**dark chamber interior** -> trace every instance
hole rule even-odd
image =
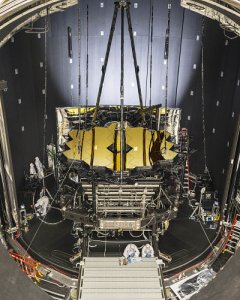
[[[81,105],[85,106],[86,94],[85,80],[86,72],[86,7],[89,6],[89,105],[95,105],[97,93],[113,10],[113,0],[105,0],[102,8],[99,1],[82,0],[80,4],[80,58],[78,53],[78,10],[76,6],[48,17],[47,43],[45,46],[44,34],[30,34],[23,30],[14,36],[0,51],[0,78],[8,81],[8,91],[4,94],[7,119],[19,205],[26,201],[23,197],[24,173],[29,172],[29,164],[37,156],[41,158],[43,154],[43,138],[46,134],[46,143],[56,142],[56,107],[78,106],[78,65],[80,59],[81,81]],[[181,127],[186,127],[189,131],[191,149],[197,150],[190,155],[190,171],[195,174],[204,173],[202,84],[204,84],[204,114],[206,129],[206,157],[207,165],[213,181],[214,189],[218,190],[220,204],[223,192],[233,135],[240,109],[240,39],[228,39],[218,23],[206,18],[204,20],[204,34],[202,38],[203,22],[202,16],[181,8],[179,1],[173,0],[172,4],[170,30],[168,77],[168,106],[182,109]],[[152,105],[164,104],[166,68],[164,61],[164,53],[165,33],[167,25],[167,2],[140,0],[136,9],[132,4],[132,19],[135,43],[139,67],[144,103],[149,106],[149,87],[146,91],[147,62],[150,3],[154,4]],[[199,224],[189,219],[190,209],[183,204],[176,219],[172,221],[166,234],[160,237],[159,249],[172,255],[174,261],[165,269],[170,271],[179,265],[189,262],[193,258],[200,259],[203,252],[209,250],[209,242]],[[65,221],[55,226],[43,224],[29,250],[41,260],[58,265],[72,272],[77,272],[69,262],[74,242],[70,233],[72,225],[71,221]],[[102,95],[101,104],[119,105],[120,60],[120,32],[118,19]],[[138,105],[138,98],[133,63],[131,55],[125,55],[125,103],[129,105]],[[124,247],[111,244],[107,251],[101,243],[91,255],[121,255]],[[44,52],[47,44],[47,128],[44,133],[44,91],[45,85]],[[29,222],[31,230],[23,235],[22,244],[30,242],[38,225],[39,220],[35,219]],[[67,27],[72,28],[73,62],[69,63]],[[57,222],[62,218],[51,211],[47,221]],[[206,229],[210,241],[216,240],[215,230]],[[201,79],[201,54],[203,42],[203,55],[204,83]],[[33,25],[39,28],[44,28],[44,18]],[[126,53],[130,52],[130,42],[126,34]],[[26,205],[31,206],[31,200],[27,200]],[[132,237],[124,236],[127,241]],[[54,187],[49,183],[54,192]]]
[[[43,133],[44,95],[44,68],[39,64],[44,63],[44,34],[27,34],[24,30],[19,33],[0,50],[1,65],[0,74],[2,78],[8,81],[9,90],[5,95],[5,102],[17,187],[20,192],[23,181],[24,171],[28,171],[29,162],[36,156],[42,157]],[[222,191],[236,118],[239,112],[240,79],[239,38],[231,40],[226,38],[218,23],[206,18],[205,22],[204,51],[206,141],[208,166],[213,178],[217,190]],[[191,158],[191,172],[203,172],[203,151],[201,81],[201,60],[202,16],[186,10],[179,6],[179,1],[172,1],[169,51],[168,90],[168,106],[182,108],[182,127],[187,127],[192,138],[192,148],[197,150]],[[47,37],[48,80],[47,123],[47,142],[56,141],[56,126],[55,107],[78,105],[78,51],[77,47],[78,25],[78,13],[76,5],[64,12],[49,16],[49,29]],[[102,62],[105,52],[113,10],[113,1],[105,1],[102,9],[98,1],[82,1],[80,5],[81,11],[81,104],[85,105],[86,35],[86,5],[89,5],[89,105],[95,105],[100,78]],[[167,21],[167,7],[164,1],[154,1],[154,10],[152,104],[164,104],[164,92],[162,88],[165,84],[166,67],[163,54]],[[141,1],[137,8],[132,8],[132,17],[133,29],[136,33],[135,41],[144,101],[149,105],[149,95],[145,97],[145,87],[147,62],[149,7],[149,1]],[[120,60],[120,47],[119,26],[116,26],[116,35],[113,41],[107,73],[102,95],[101,104],[119,104]],[[125,104],[138,104],[137,92],[132,58],[129,54],[125,59],[125,83],[126,97]],[[69,64],[67,40],[67,26],[72,27],[73,43],[73,63]],[[45,24],[43,19],[33,26],[42,28]],[[126,33],[126,53],[128,53],[129,39]],[[14,74],[17,68],[18,74]]]

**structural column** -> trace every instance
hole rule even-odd
[[[231,150],[230,154],[229,159],[228,167],[226,177],[223,194],[222,201],[221,213],[220,217],[221,221],[225,219],[223,218],[228,216],[227,215],[229,211],[227,208],[227,205],[229,209],[231,201],[233,201],[233,197],[235,192],[236,184],[236,179],[239,172],[240,152],[240,116],[239,114],[237,120],[236,124],[235,131],[233,138]]]
[[[16,193],[16,189],[14,176],[10,146],[8,134],[6,118],[4,107],[4,102],[3,95],[7,88],[7,81],[0,81],[0,140],[0,161],[1,159],[0,169],[4,192],[4,198],[6,212],[9,220],[8,221],[10,224],[7,225],[12,228],[12,223],[11,216],[14,221],[16,226],[19,227],[19,218],[18,205]]]

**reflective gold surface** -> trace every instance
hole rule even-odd
[[[87,164],[95,166],[104,166],[113,170],[120,171],[121,155],[121,146],[120,133],[118,123],[112,123],[107,127],[96,127],[89,130],[81,130],[78,134],[78,130],[74,130],[69,133],[70,140],[65,144],[69,149],[63,152],[68,159],[81,160],[85,161]],[[138,167],[150,166],[154,163],[160,160],[170,160],[176,157],[177,153],[171,150],[174,144],[168,141],[171,135],[167,132],[161,131],[151,131],[142,127],[129,127],[126,122],[124,133],[124,140],[121,144],[126,144],[126,150],[123,154],[124,164],[126,170]]]

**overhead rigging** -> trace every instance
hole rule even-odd
[[[149,82],[150,86],[150,90],[149,101],[149,105],[151,108],[152,104],[152,74],[153,58],[153,4],[151,7],[151,26],[150,43],[150,84]],[[151,128],[152,126],[152,114],[151,116]]]
[[[171,9],[171,0],[169,0],[168,7],[168,12],[167,27],[165,37],[164,57],[164,59],[165,63],[166,61],[166,67],[165,86],[165,101],[164,108],[165,112],[164,123],[164,134],[166,134],[167,122],[167,117],[168,99],[168,75],[169,57],[169,43],[170,27]],[[166,151],[166,139],[165,137],[165,142],[164,151]]]
[[[87,16],[86,25],[87,29],[86,44],[86,100],[85,117],[85,122],[86,124],[87,113],[89,97],[88,94],[89,77],[89,72],[88,74],[89,68],[89,15],[88,4],[87,6]]]
[[[152,104],[152,68],[153,62],[152,64],[153,60],[153,6],[152,4],[151,11],[151,26],[150,43],[150,91],[149,102],[149,106],[153,105]]]
[[[148,31],[148,39],[147,56],[147,67],[146,71],[145,88],[145,106],[147,105],[148,89],[148,82],[149,66],[149,62],[150,44],[151,27],[151,23],[152,17],[151,19],[152,11],[152,0],[150,0],[150,3],[149,8],[150,6],[149,14]]]
[[[205,78],[204,77],[204,46],[205,28],[205,18],[203,15],[202,20],[202,38],[201,57],[201,91],[202,109],[202,121],[203,139],[203,145],[204,163],[204,172],[208,174],[210,178],[210,175],[207,164],[207,160],[206,141],[206,130],[205,111],[205,99],[204,82]]]
[[[81,43],[80,30],[81,26],[80,11],[80,5],[78,2],[78,13],[77,17],[78,31],[78,121],[79,123],[78,132],[80,131],[81,121]],[[78,153],[80,153],[81,142],[80,141],[80,136],[79,134],[78,145]]]
[[[108,63],[110,51],[112,43],[118,12],[120,8],[122,11],[123,16],[121,19],[122,24],[124,20],[124,12],[126,11],[127,20],[128,24],[128,28],[130,39],[133,58],[136,78],[140,105],[142,117],[142,122],[144,125],[145,121],[145,115],[143,111],[143,103],[142,94],[139,75],[139,67],[137,61],[133,32],[131,18],[130,7],[130,3],[122,0],[118,2],[115,2],[115,6],[109,37],[103,66],[102,67],[102,74],[98,91],[96,106],[93,117],[92,124],[94,126],[96,125],[97,117],[99,109],[102,91]],[[125,38],[121,39],[121,48],[123,47],[124,39]],[[121,73],[123,72],[124,74],[124,67],[122,64],[123,70],[122,68]]]
[[[47,87],[48,79],[48,74],[47,49],[47,41],[48,23],[48,8],[47,11],[45,18],[45,25],[44,44],[44,107],[43,126],[43,155],[42,162],[43,160],[43,165],[45,165],[46,147],[46,137],[47,119],[47,96],[48,96],[47,92],[48,86]],[[45,190],[45,179],[43,176],[43,190]]]

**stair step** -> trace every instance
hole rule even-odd
[[[224,252],[227,252],[231,254],[233,254],[235,253],[227,249],[225,249]]]
[[[110,279],[107,277],[99,277],[93,276],[95,277],[84,277],[84,282],[112,282],[110,283],[117,282],[125,282],[126,280],[125,278],[121,277],[113,277]],[[159,284],[159,277],[148,277],[140,278],[142,277],[136,278],[134,278],[132,277],[127,279],[127,282],[158,282]]]
[[[137,293],[133,295],[130,296],[129,293],[126,297],[126,294],[124,294],[116,295],[115,293],[113,298],[113,294],[109,294],[107,293],[105,294],[98,295],[96,294],[83,294],[81,298],[79,299],[84,300],[125,300],[162,300],[162,299],[164,300],[159,293],[150,293],[147,295],[141,293]]]
[[[239,235],[231,234],[230,238],[232,239],[239,240],[240,238],[240,236]]]
[[[232,240],[228,240],[232,242],[230,243],[234,243],[237,244],[238,242],[239,241],[235,241],[231,239]]]
[[[98,277],[98,276],[106,278],[110,278],[114,277],[116,278],[120,277],[131,278],[137,278],[154,277],[158,276],[158,274],[157,270],[149,270],[143,269],[145,270],[137,269],[133,270],[127,269],[121,271],[114,269],[116,270],[109,270],[111,269],[105,270],[103,270],[99,268],[100,269],[90,269],[92,270],[85,269],[84,272],[84,276],[82,277]]]
[[[79,300],[127,300],[152,300],[150,299],[159,300],[165,300],[163,281],[160,274],[156,258],[143,258],[141,261],[132,263],[127,265],[119,265],[119,257],[88,257],[83,259],[83,264],[81,280],[79,283],[80,293]]]
[[[117,281],[111,281],[111,278],[109,281],[103,282],[93,282],[95,281],[89,282],[91,281],[86,282],[84,279],[83,283],[82,288],[87,289],[93,289],[91,290],[100,289],[107,289],[111,287],[111,289],[126,289],[130,290],[135,289],[143,289],[141,288],[148,289],[158,289],[159,287],[159,279],[157,282],[156,280],[151,282],[147,281],[146,283],[143,279],[141,282],[135,282],[127,281],[127,283],[125,279],[125,282]]]
[[[232,244],[227,244],[227,247],[230,247],[235,249],[236,246],[230,245]]]
[[[93,287],[84,289],[84,293],[87,294],[113,294],[111,295],[120,294],[136,294],[140,289],[138,288],[129,289],[129,288],[124,289],[118,288],[110,288],[112,287],[106,288],[91,288]],[[144,286],[141,288],[141,293],[146,293],[144,294],[151,293],[155,293],[159,292],[159,289],[157,288],[145,288]]]
[[[240,233],[240,227],[235,226],[233,228],[235,229],[232,229],[236,231],[236,232]]]

